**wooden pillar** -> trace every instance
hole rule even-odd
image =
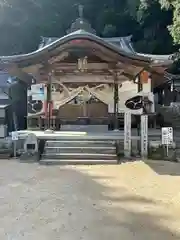
[[[52,72],[49,72],[48,75],[47,90],[47,98],[46,109],[47,117],[46,115],[47,119],[47,128],[50,129],[51,127],[51,123],[52,107]]]
[[[138,86],[137,84],[137,93],[141,92],[143,88],[140,76],[139,74],[137,77]],[[137,133],[139,137],[140,135],[140,117],[138,116],[136,117],[137,123]],[[139,150],[140,152],[140,146],[138,146]]]
[[[141,81],[140,76],[136,77],[138,78],[138,87],[137,91],[140,92],[141,92],[143,88],[142,85]]]
[[[118,101],[119,103],[119,91],[118,82],[117,75],[115,72],[114,77],[114,129],[117,129],[115,130],[119,129],[118,118],[119,106]]]
[[[164,85],[164,91],[163,89],[164,94],[163,105],[165,106],[169,106],[172,101],[171,98],[172,100],[171,96],[172,98],[172,93],[169,85],[167,84]]]
[[[160,89],[158,91],[158,103],[159,105],[163,105],[163,91],[164,90]]]

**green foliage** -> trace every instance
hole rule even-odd
[[[172,12],[170,11],[162,10],[158,0],[141,0],[137,12],[137,22],[138,20],[140,26],[141,38],[137,37],[138,38],[137,47],[142,53],[144,49],[148,49],[148,52],[153,53],[159,53],[163,54],[164,52],[168,53],[172,52],[173,48],[172,39],[167,28],[168,25],[171,24],[172,20]],[[165,44],[166,46],[163,45]]]
[[[162,54],[173,52],[174,48],[171,34],[175,42],[180,43],[180,18],[177,13],[180,9],[180,0],[112,0],[80,0],[80,3],[84,5],[84,14],[87,19],[95,29],[98,35],[107,37],[120,36],[126,36],[132,34],[137,50],[143,52]],[[77,1],[73,0],[15,0],[3,0],[0,4],[0,30],[1,34],[0,43],[0,55],[8,55],[29,52],[37,49],[41,36],[51,36],[60,37],[64,35],[71,24],[78,16],[77,5]],[[169,33],[170,29],[171,36]]]
[[[168,28],[173,38],[174,42],[180,44],[180,0],[160,0],[160,1],[162,8],[169,10],[170,8],[173,12],[173,21],[171,25],[170,24]]]

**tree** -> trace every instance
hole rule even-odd
[[[167,10],[171,10],[173,13],[173,20],[172,24],[168,26],[168,28],[172,36],[175,43],[180,44],[180,17],[179,12],[180,14],[180,0],[160,0],[161,5],[163,9]]]
[[[107,0],[79,0],[78,3],[84,4],[84,15],[96,31],[99,36],[122,36],[133,35],[133,38],[138,51],[159,54],[174,52],[174,48],[172,40],[171,33],[175,41],[179,43],[180,39],[176,36],[179,36],[178,31],[180,32],[180,25],[175,18],[176,15],[179,8],[170,2],[179,2],[180,0],[115,0],[111,1]],[[77,4],[76,0],[19,0],[3,0],[0,5],[0,30],[1,34],[0,43],[0,55],[9,55],[13,54],[26,53],[37,49],[41,36],[51,36],[60,37],[66,34],[66,30],[70,27],[71,23],[78,17]],[[174,21],[172,26],[172,15],[174,12]],[[162,1],[161,5],[167,9],[162,8],[158,1]],[[167,28],[170,24],[170,34]]]
[[[147,48],[147,52],[155,54],[160,54],[171,53],[174,49],[173,43],[172,42],[172,38],[169,33],[167,27],[172,21],[172,12],[170,11],[166,11],[161,9],[161,5],[159,4],[159,0],[140,0],[140,3],[136,13],[137,20],[140,26],[139,29],[138,35],[135,35],[136,39],[137,37],[137,42],[136,46],[139,51],[144,52]],[[165,43],[164,41],[164,39],[166,39]]]
[[[102,34],[104,38],[105,37],[111,37],[115,35],[116,35],[116,31],[117,31],[115,26],[111,25],[112,24],[108,24],[106,25],[105,26]]]

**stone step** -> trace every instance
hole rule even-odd
[[[116,154],[112,154],[96,153],[44,153],[42,156],[41,162],[44,159],[63,159],[70,160],[68,159],[79,160],[83,160],[81,159],[87,160],[85,159],[90,160],[90,159],[92,160],[96,159],[101,160],[115,160],[117,159],[117,155]]]
[[[117,163],[117,156],[116,152],[115,141],[109,140],[94,140],[90,138],[90,139],[64,139],[56,141],[57,140],[50,140],[45,143],[44,153],[43,153],[41,158],[40,163],[51,164],[87,164],[107,164]]]
[[[82,141],[74,140],[69,140],[67,141],[47,141],[45,145],[45,149],[47,147],[67,147],[65,146],[75,147],[79,146],[84,147],[88,146],[89,147],[97,146],[100,147],[106,147],[114,145],[115,142],[113,141],[104,141],[88,140],[80,140]]]
[[[104,164],[111,165],[118,164],[119,162],[115,159],[107,160],[109,159],[42,159],[39,163],[39,164],[44,165],[106,165]]]
[[[96,153],[114,154],[116,153],[116,149],[115,146],[82,146],[64,146],[60,147],[46,147],[44,153],[47,154],[54,154],[71,153]]]

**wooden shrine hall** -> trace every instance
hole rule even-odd
[[[79,17],[72,25],[66,35],[60,38],[43,38],[37,51],[27,54],[0,57],[0,65],[1,69],[7,69],[9,74],[16,77],[18,81],[26,83],[27,89],[27,116],[28,128],[34,129],[38,128],[43,129],[52,127],[58,129],[63,124],[113,124],[113,128],[118,128],[119,122],[122,116],[126,112],[130,112],[135,115],[140,115],[144,113],[151,113],[155,112],[154,103],[153,89],[167,81],[163,74],[173,65],[172,55],[166,55],[162,56],[143,54],[135,52],[130,44],[130,38],[111,38],[107,39],[98,37],[92,27],[84,18],[81,13]]]

